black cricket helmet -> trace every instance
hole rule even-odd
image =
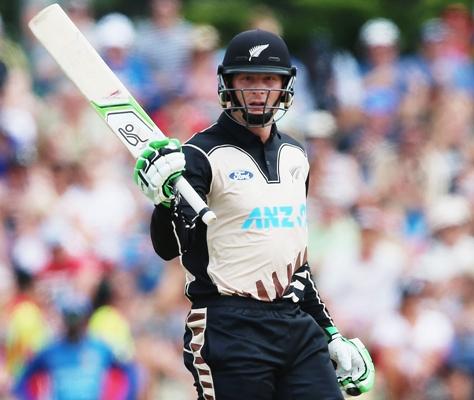
[[[296,67],[292,66],[288,47],[281,37],[273,33],[257,29],[245,31],[235,36],[230,42],[225,53],[222,64],[218,68],[218,91],[220,103],[222,107],[232,119],[239,123],[231,113],[235,111],[241,111],[246,127],[259,127],[269,125],[281,118],[292,104],[294,92],[294,83],[296,75]],[[261,89],[267,91],[263,114],[251,114],[247,104],[241,104],[236,95],[237,91],[244,92],[256,89],[233,89],[232,84],[232,76],[239,73],[258,73],[277,74],[283,76],[283,87],[279,90],[281,94],[278,100],[273,104],[268,104],[270,93],[275,89]]]

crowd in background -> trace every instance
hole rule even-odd
[[[474,106],[473,22],[470,9],[454,3],[419,27],[419,42],[412,54],[401,54],[399,44],[403,34],[393,21],[383,18],[370,19],[361,28],[358,41],[364,52],[356,56],[349,51],[308,44],[309,59],[292,61],[298,67],[295,102],[279,127],[305,144],[311,165],[308,214],[309,234],[309,260],[321,294],[342,334],[360,337],[372,353],[376,366],[376,388],[364,398],[403,400],[469,400],[474,398]],[[140,399],[185,400],[195,398],[191,377],[181,362],[183,325],[189,304],[183,294],[183,272],[178,260],[164,263],[154,253],[147,233],[153,205],[134,187],[132,178],[134,161],[30,33],[25,23],[46,3],[30,0],[21,8],[22,42],[12,42],[0,24],[0,320],[0,399],[10,399],[12,387],[32,357],[66,330],[61,313],[72,293],[90,302],[88,334],[102,337],[119,360],[135,365]],[[213,26],[193,24],[183,17],[179,0],[150,0],[151,13],[147,19],[135,20],[114,12],[96,20],[86,0],[71,0],[64,3],[69,15],[164,132],[183,141],[211,124],[220,113],[217,96],[216,69],[223,55],[218,32]],[[247,27],[258,27],[285,35],[270,9],[257,8]],[[44,395],[44,384],[39,378],[30,389]]]

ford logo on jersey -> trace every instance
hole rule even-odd
[[[234,170],[236,171],[232,171],[229,175],[229,178],[232,180],[238,181],[249,180],[253,178],[253,173],[249,171],[245,170]]]

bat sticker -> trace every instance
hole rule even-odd
[[[133,146],[137,146],[139,143],[143,143],[146,142],[146,139],[141,139],[137,134],[133,133],[135,127],[131,124],[127,124],[124,128],[119,128],[118,131],[124,138],[125,140]]]

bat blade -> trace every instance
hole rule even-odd
[[[75,85],[135,158],[139,156],[150,140],[164,138],[165,136],[130,93],[60,6],[55,3],[45,8],[32,18],[28,25],[35,36],[55,60],[67,76]],[[215,215],[209,209],[206,204],[184,179],[180,178],[176,182],[176,187],[191,206],[207,224],[216,219]]]
[[[30,29],[70,79],[99,113],[113,131],[135,158],[140,154],[148,141],[154,137],[163,137],[164,135],[135,100],[127,89],[108,66],[90,43],[58,4],[53,4],[40,11],[29,23]]]

